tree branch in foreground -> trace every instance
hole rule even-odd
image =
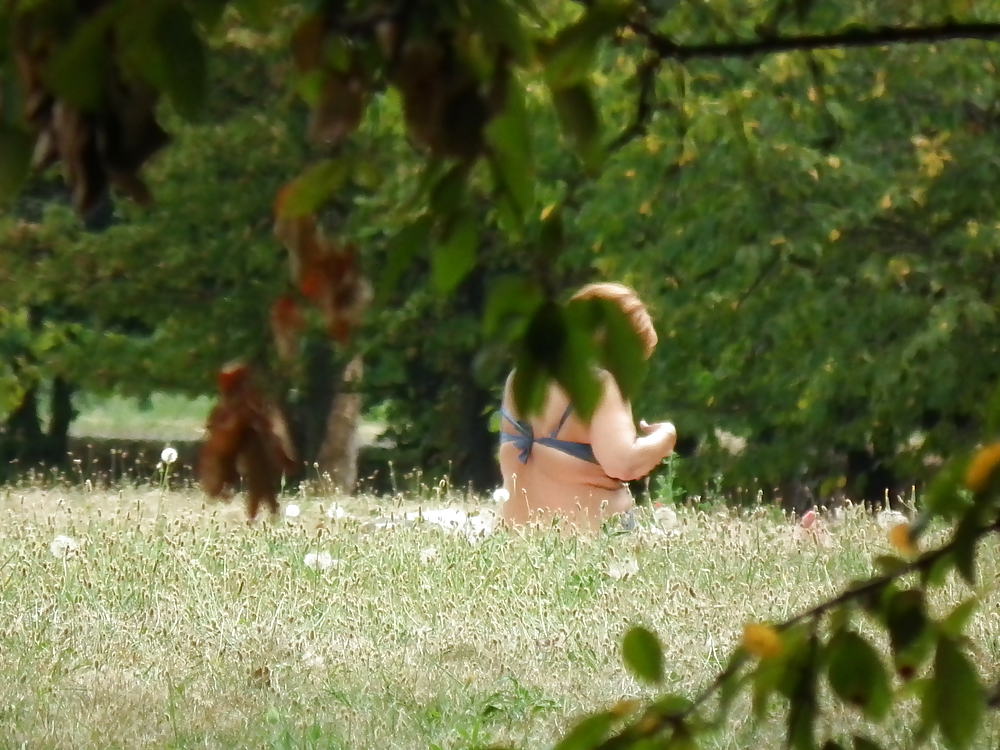
[[[946,545],[924,553],[918,558],[889,573],[873,577],[849,588],[840,594],[773,627],[779,633],[805,620],[815,620],[842,605],[863,599],[882,590],[891,583],[913,573],[926,571],[943,558],[991,533],[1000,532],[1000,521],[979,527],[973,540],[955,535]],[[618,747],[617,742],[626,737],[631,740],[654,737],[667,730],[681,726],[731,679],[735,678],[747,662],[749,655],[744,652],[744,657],[739,657],[738,649],[727,667],[682,710],[665,714],[655,705],[646,710],[645,714],[599,747],[609,749]],[[1000,685],[988,696],[996,705],[1000,705]]]
[[[631,26],[636,33],[646,38],[651,49],[661,57],[681,61],[698,58],[751,57],[790,51],[803,51],[850,47],[877,47],[902,44],[928,43],[975,39],[986,40],[1000,37],[1000,23],[957,23],[953,22],[927,27],[884,27],[869,29],[853,27],[834,34],[812,34],[784,37],[780,36],[737,41],[691,45],[677,44],[665,36],[642,24],[635,23]]]

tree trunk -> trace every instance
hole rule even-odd
[[[343,369],[337,360],[333,346],[328,340],[318,339],[307,344],[305,356],[305,373],[304,382],[294,402],[288,404],[288,415],[303,471],[295,479],[329,477],[336,489],[345,492],[353,491],[357,478],[357,433],[362,407],[361,395],[356,391],[363,372],[361,356],[356,357]]]
[[[15,474],[40,465],[55,466],[65,463],[68,456],[68,432],[75,413],[72,404],[73,388],[64,378],[58,377],[53,380],[51,399],[51,417],[48,429],[43,431],[38,405],[39,394],[37,385],[26,392],[20,405],[8,415],[7,419],[0,425],[0,465],[5,473]]]
[[[48,461],[53,464],[61,463],[67,457],[69,446],[68,433],[72,422],[77,414],[72,405],[72,397],[75,389],[62,377],[56,377],[53,381],[51,400],[51,417],[46,437],[48,457]]]
[[[358,447],[358,429],[362,407],[362,398],[357,389],[363,375],[363,365],[361,356],[357,354],[345,368],[339,389],[332,401],[327,420],[325,436],[318,453],[317,460],[321,474],[328,477],[336,490],[349,494],[353,492],[357,479]]]

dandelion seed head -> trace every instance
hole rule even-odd
[[[52,555],[58,559],[64,559],[78,551],[79,547],[78,543],[73,538],[63,535],[57,535],[50,545],[50,551]]]
[[[323,551],[318,553],[312,552],[306,554],[304,558],[304,563],[308,568],[316,570],[326,570],[335,567],[339,564],[339,560],[334,559],[328,551]]]
[[[285,516],[289,518],[295,518],[299,516],[301,512],[300,507],[295,504],[291,504],[286,507],[285,512]]]
[[[622,561],[615,561],[608,564],[607,573],[611,578],[618,580],[623,580],[639,573],[639,567],[637,561],[633,559]]]
[[[493,500],[498,503],[505,502],[509,500],[509,492],[505,488],[501,487],[494,490],[493,495]]]
[[[178,458],[178,452],[171,446],[166,446],[161,453],[161,461],[168,466],[175,462]]]

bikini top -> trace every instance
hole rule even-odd
[[[556,436],[568,418],[572,410],[571,403],[567,408],[555,429],[547,436],[535,437],[531,425],[525,422],[514,418],[506,408],[501,407],[500,411],[503,418],[507,420],[516,430],[516,434],[500,432],[500,443],[513,443],[520,452],[518,458],[522,464],[526,464],[530,456],[534,444],[541,444],[555,449],[574,457],[598,465],[591,444],[558,439]]]

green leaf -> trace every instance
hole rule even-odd
[[[323,160],[308,169],[294,181],[285,199],[282,209],[283,214],[291,218],[301,217],[314,213],[342,187],[351,174],[352,168],[351,160],[344,158]]]
[[[450,227],[444,240],[432,246],[431,263],[431,275],[435,288],[444,295],[450,293],[460,284],[476,265],[480,235],[478,222],[470,213],[459,217]]]
[[[604,152],[601,136],[602,127],[599,112],[588,83],[578,83],[566,88],[552,89],[551,94],[561,129],[588,170],[598,170],[604,158]]]
[[[740,646],[732,654],[727,664],[725,671],[730,673],[730,677],[724,680],[719,687],[719,696],[717,714],[712,723],[713,727],[720,728],[726,720],[735,699],[740,695],[745,684],[752,679],[752,674],[744,675],[739,675],[739,668],[748,660],[748,653]]]
[[[815,744],[815,730],[816,708],[815,701],[812,696],[805,696],[792,700],[789,708],[787,745],[798,750],[814,750]]]
[[[84,111],[97,111],[104,102],[106,76],[110,73],[112,64],[111,46],[109,36],[117,12],[114,5],[102,11],[82,25],[68,42],[52,56],[45,73],[45,79],[53,93],[62,100]]]
[[[483,318],[483,332],[488,337],[503,337],[509,340],[522,337],[534,314],[543,301],[542,291],[537,284],[520,276],[504,276],[492,283]]]
[[[190,11],[201,27],[208,33],[212,33],[217,27],[224,13],[228,0],[196,0],[188,5]]]
[[[553,377],[567,393],[577,414],[584,420],[590,419],[601,395],[602,389],[601,383],[593,367],[596,357],[596,347],[590,332],[576,320],[570,320],[563,308],[552,302],[539,306],[523,337],[521,361],[545,378]],[[544,401],[544,386],[529,380],[532,390],[519,397],[515,391],[515,399],[522,414],[535,413]],[[527,403],[517,399],[531,397],[531,409],[526,409]],[[539,397],[538,388],[543,388]]]
[[[879,555],[875,557],[874,562],[878,569],[885,574],[891,575],[906,567],[908,562],[895,555]]]
[[[624,637],[622,647],[623,658],[627,667],[639,678],[655,684],[662,682],[663,676],[663,658],[662,647],[656,635],[641,626],[634,626],[628,630]]]
[[[431,232],[433,225],[433,218],[427,215],[422,215],[411,223],[400,230],[396,234],[388,243],[387,252],[388,257],[386,274],[384,282],[379,290],[383,304],[388,304],[388,298],[395,292],[405,271],[411,266],[413,259],[430,246]]]
[[[930,512],[947,520],[952,520],[957,518],[971,505],[971,501],[962,491],[966,466],[962,462],[952,461],[939,471],[922,497],[922,504]]]
[[[788,630],[784,635],[783,641],[786,651],[786,667],[784,673],[779,681],[778,688],[789,700],[787,744],[797,750],[814,750],[815,740],[816,696],[816,682],[818,667],[819,644],[815,635],[810,635],[803,641],[800,632]]]
[[[682,724],[674,729],[668,744],[660,746],[668,749],[666,750],[699,750],[700,746],[697,737],[689,728]],[[638,745],[639,749],[646,745]],[[648,747],[654,747],[653,744]]]
[[[537,360],[533,359],[528,353],[523,351],[516,364],[512,386],[514,404],[519,414],[525,416],[538,413],[544,403],[551,374],[546,371]]]
[[[933,633],[926,616],[923,592],[917,589],[910,589],[901,591],[890,589],[885,594],[883,619],[889,632],[891,646],[897,670],[904,675],[910,675],[923,661],[930,652],[932,646]]]
[[[598,343],[598,362],[611,373],[626,399],[631,399],[637,392],[645,376],[647,365],[644,345],[641,338],[620,306],[610,300],[598,299],[572,300],[567,306],[567,314]]]
[[[952,638],[944,638],[939,641],[934,666],[934,677],[933,690],[935,711],[941,733],[947,747],[953,750],[964,750],[971,747],[977,736],[986,706],[985,695],[978,674],[966,655]]]
[[[847,703],[861,707],[867,718],[881,722],[890,710],[892,697],[889,677],[877,652],[863,637],[852,631],[840,631],[832,637],[827,647],[828,679],[835,694]]]
[[[980,528],[978,507],[972,507],[959,522],[954,533],[954,537],[956,544],[953,554],[956,567],[962,577],[970,586],[974,586],[976,578],[975,561],[975,555]]]
[[[535,204],[535,179],[532,155],[532,145],[523,87],[517,80],[510,80],[504,111],[489,123],[485,130],[486,140],[491,149],[491,163],[504,189],[514,202],[523,218],[529,215]]]
[[[598,50],[598,45],[602,38],[610,35],[625,18],[627,9],[624,3],[599,0],[592,4],[578,21],[560,30],[554,38],[544,43],[540,50],[547,83],[552,87],[561,88],[576,85],[588,77],[595,64]]]
[[[206,97],[207,77],[207,63],[204,45],[196,29],[194,18],[181,5],[173,3],[168,5],[158,24],[155,37],[163,63],[162,67],[163,75],[162,86],[180,115],[189,119],[193,118],[201,111]]]
[[[833,740],[827,740],[822,746],[821,750],[844,750],[844,746],[838,742]]]
[[[968,622],[975,613],[980,603],[979,597],[972,597],[956,606],[940,624],[940,629],[943,634],[956,638],[964,636]]]
[[[529,41],[517,12],[507,0],[468,0],[468,5],[474,20],[484,38],[488,39],[495,47],[509,49],[518,65],[527,65],[532,50]]]
[[[524,239],[524,222],[522,214],[509,195],[499,195],[495,201],[491,215],[497,226],[513,244],[520,244]]]
[[[947,575],[955,565],[954,555],[948,554],[939,558],[933,563],[929,567],[925,567],[921,572],[921,583],[926,587],[944,585],[947,579]]]
[[[601,341],[601,364],[612,373],[625,398],[631,400],[636,397],[645,378],[648,368],[648,364],[645,353],[645,344],[627,316],[616,303],[605,301],[604,335]]]
[[[17,128],[0,124],[0,203],[5,203],[14,198],[30,171],[33,144],[30,136]]]
[[[273,26],[275,13],[285,4],[285,0],[236,0],[233,4],[247,23],[256,29],[265,30]]]
[[[361,187],[367,190],[376,191],[383,184],[383,176],[377,165],[372,160],[363,158],[356,161],[352,172],[352,179]]]
[[[592,750],[604,741],[617,717],[610,712],[603,712],[586,717],[577,723],[555,747],[554,750]]]
[[[434,183],[429,196],[429,203],[431,211],[436,215],[447,218],[456,213],[461,207],[464,201],[467,189],[468,167],[464,162],[455,165],[447,171]]]
[[[1000,383],[994,389],[992,394],[987,404],[984,429],[987,434],[992,435],[1000,434]]]
[[[692,707],[692,702],[690,698],[686,696],[675,694],[669,694],[658,697],[653,703],[652,706],[660,716],[675,717],[680,716],[688,711]],[[660,646],[658,640],[656,645]]]

